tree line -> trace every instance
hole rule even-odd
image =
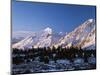
[[[14,48],[12,51],[12,63],[15,64],[22,64],[22,63],[34,61],[36,57],[38,57],[40,62],[49,63],[50,59],[51,60],[55,61],[55,64],[57,60],[62,59],[67,59],[71,61],[72,62],[74,61],[71,59],[78,58],[84,58],[85,60],[85,62],[87,62],[87,58],[90,57],[91,57],[91,55],[95,56],[96,58],[96,50],[91,50],[93,49],[89,50],[83,49],[80,47],[80,48],[72,46],[73,47],[67,48],[63,48],[60,46],[59,45],[56,49],[54,46],[52,48],[48,47],[38,48],[40,47],[36,48],[32,47],[31,49],[24,49],[26,50],[18,49]]]

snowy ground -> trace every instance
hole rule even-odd
[[[25,63],[18,65],[14,65],[13,63],[12,68],[12,72],[14,75],[17,74],[34,73],[47,72],[63,71],[65,71],[78,70],[82,70],[95,69],[96,67],[96,61],[95,57],[89,57],[88,60],[88,62],[85,62],[84,59],[80,58],[77,58],[73,59],[73,62],[69,61],[70,60],[64,59],[58,60],[55,62],[51,60],[50,60],[48,64],[43,63],[45,62],[40,62],[36,60],[37,61],[33,61],[26,63]]]

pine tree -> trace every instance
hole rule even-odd
[[[44,60],[45,64],[48,64],[49,62],[49,57],[48,56],[44,56]]]

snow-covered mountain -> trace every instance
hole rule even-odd
[[[29,35],[25,38],[17,43],[14,44],[13,43],[12,48],[24,49],[28,48],[32,48],[33,45],[35,47],[33,48],[42,47],[47,47],[57,43],[58,42],[62,35],[54,33],[53,33],[51,28],[47,27],[47,28],[43,30],[32,35]]]
[[[20,36],[18,33],[16,34],[17,38],[22,35],[25,37],[16,43],[12,44],[12,48],[24,49],[28,48],[32,48],[33,45],[35,47],[33,48],[42,47],[49,47],[47,46],[51,47],[53,46],[57,47],[60,46],[65,47],[67,48],[73,46],[71,45],[84,48],[93,49],[95,49],[95,34],[96,32],[95,27],[96,23],[95,25],[95,20],[91,19],[90,19],[86,21],[82,24],[78,26],[80,27],[75,28],[72,32],[65,34],[61,32],[57,33],[53,32],[53,31],[52,29],[48,27],[43,30],[36,33],[30,32],[32,33],[23,33],[25,34],[20,33]]]
[[[88,20],[78,27],[73,31],[69,33],[64,37],[62,37],[59,41],[59,43],[54,46],[58,47],[60,45],[63,47],[71,47],[72,45],[75,46],[85,48],[90,48],[88,49],[92,48],[95,49],[95,32],[96,34],[95,25],[95,20],[91,19]]]
[[[88,35],[84,42],[83,43],[82,49],[83,48],[92,49],[96,49],[96,45],[95,47],[96,41],[95,43],[96,39],[96,36],[95,35],[96,31],[95,26]]]
[[[27,31],[14,31],[16,32],[12,32],[12,44],[18,43],[18,42],[22,40],[28,36],[33,35],[35,35],[35,32]]]

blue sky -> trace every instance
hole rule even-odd
[[[15,31],[31,31],[35,32],[45,29],[46,27],[50,27],[56,32],[69,32],[76,28],[77,27],[85,21],[91,18],[95,19],[96,16],[95,15],[96,11],[95,13],[95,6],[84,6],[76,5],[60,4],[52,4],[42,3],[26,2],[13,1],[12,4],[12,30]]]

